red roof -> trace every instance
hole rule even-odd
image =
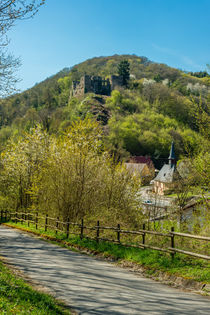
[[[150,157],[148,156],[133,156],[130,158],[130,162],[137,163],[145,163],[150,167],[154,167],[153,163]]]

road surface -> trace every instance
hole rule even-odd
[[[0,255],[6,258],[10,264],[11,263],[21,270],[27,276],[47,288],[58,298],[63,300],[80,314],[101,314],[105,315],[126,314],[159,314],[176,315],[186,314],[191,315],[206,314],[210,314],[210,299],[191,293],[186,293],[159,283],[149,279],[138,276],[128,271],[117,267],[112,264],[56,246],[45,241],[22,232],[4,226],[0,226]]]

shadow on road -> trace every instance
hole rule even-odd
[[[49,289],[57,298],[62,299],[70,306],[72,306],[81,314],[146,314],[190,314],[210,314],[209,299],[190,293],[185,293],[148,279],[137,276],[128,271],[116,267],[108,263],[53,245],[29,235],[0,225],[0,254],[22,271],[29,277]]]

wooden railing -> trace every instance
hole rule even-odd
[[[161,232],[157,231],[146,230],[145,224],[142,225],[142,229],[136,231],[121,229],[120,224],[115,227],[101,226],[99,220],[95,226],[88,226],[84,224],[84,220],[82,218],[81,223],[70,222],[69,218],[67,218],[66,222],[61,221],[58,216],[57,218],[50,217],[46,214],[45,216],[40,216],[38,212],[34,213],[2,211],[1,212],[1,222],[14,221],[15,223],[19,222],[23,223],[24,221],[29,228],[32,223],[36,230],[39,227],[41,227],[46,231],[49,229],[53,230],[56,234],[59,232],[66,233],[66,238],[69,238],[69,234],[79,235],[81,239],[85,237],[86,238],[93,239],[99,242],[100,240],[105,241],[116,243],[124,246],[129,247],[144,249],[148,248],[150,249],[168,253],[170,253],[172,258],[174,258],[175,253],[179,253],[203,259],[210,260],[210,256],[183,250],[175,247],[175,237],[182,238],[186,238],[195,239],[201,241],[210,242],[210,237],[189,234],[177,232],[175,232],[173,226],[170,232],[166,233]],[[146,243],[146,235],[151,235],[158,236],[166,238],[170,241],[170,246],[164,247],[159,247],[151,245]],[[141,237],[141,241],[136,242],[131,244],[123,241],[122,236],[126,235],[132,235]],[[113,231],[116,237],[115,238],[103,237],[101,235],[105,230]]]

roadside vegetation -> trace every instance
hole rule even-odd
[[[49,295],[39,292],[31,287],[12,271],[8,268],[0,261],[0,314],[31,314],[38,315],[36,314],[44,315],[51,314],[59,315],[70,314],[70,311],[65,310],[64,306]]]
[[[110,258],[118,261],[119,263],[124,261],[136,263],[144,268],[146,274],[150,275],[154,275],[160,271],[165,272],[172,275],[184,277],[184,278],[206,283],[210,283],[210,266],[209,262],[201,259],[193,258],[177,253],[173,260],[169,253],[168,254],[153,250],[147,249],[130,248],[125,246],[103,241],[98,242],[84,237],[82,240],[79,236],[70,235],[68,239],[65,233],[58,232],[57,234],[52,230],[45,231],[44,228],[35,229],[35,226],[28,227],[25,223],[19,223],[9,222],[8,225],[10,226],[19,228],[25,231],[33,232],[34,234],[39,235],[48,240],[54,242],[60,246],[64,246],[71,249],[80,251],[83,250],[88,250],[88,253],[95,255],[99,254],[106,258]]]
[[[20,212],[25,209],[34,214],[39,208],[39,215],[47,214],[52,217],[60,217],[64,222],[68,218],[72,221],[77,221],[83,218],[86,220],[103,220],[103,222],[109,222],[126,223],[129,225],[135,225],[140,220],[141,214],[136,196],[141,184],[137,175],[129,173],[123,163],[115,161],[104,146],[102,132],[98,123],[89,119],[82,120],[78,119],[68,131],[58,138],[45,132],[39,128],[35,128],[16,141],[11,141],[1,155],[0,194],[0,205],[1,209],[16,209]]]

